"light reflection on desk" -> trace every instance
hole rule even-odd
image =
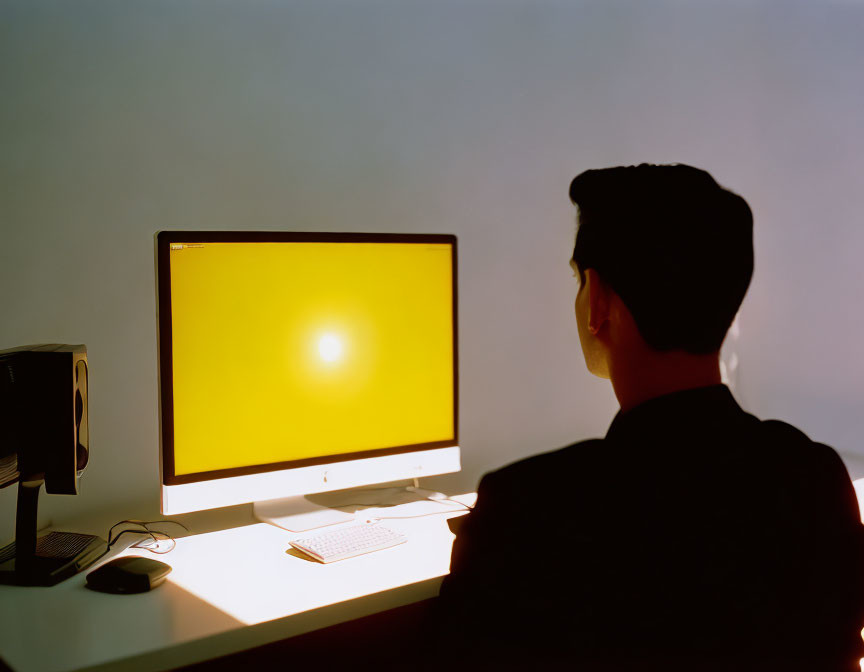
[[[166,558],[174,569],[167,579],[247,625],[251,625],[308,611],[411,584],[442,577],[448,573],[453,536],[446,524],[447,515],[402,520],[382,520],[383,524],[409,537],[405,544],[325,565],[288,552],[290,540],[316,532],[294,533],[263,523],[180,539],[175,550]],[[387,516],[389,511],[377,509],[378,515]]]

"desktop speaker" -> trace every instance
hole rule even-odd
[[[38,495],[43,482],[47,493],[78,495],[78,477],[89,460],[88,401],[88,378],[86,348],[82,345],[41,345],[20,347],[0,352],[0,488],[18,482],[15,540],[0,549],[0,584],[51,586],[84,569],[105,553],[106,543],[93,535],[54,531],[37,538]]]
[[[44,479],[46,492],[56,494],[78,494],[78,477],[89,461],[88,398],[88,376],[86,347],[82,345],[37,345],[0,351],[0,372],[2,376],[2,419],[7,441],[17,454],[17,468],[20,480]]]

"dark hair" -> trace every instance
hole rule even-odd
[[[578,206],[578,227],[573,257],[584,282],[584,270],[593,269],[614,290],[629,309],[644,340],[656,350],[684,350],[698,355],[718,351],[747,291],[753,273],[752,212],[743,198],[719,186],[708,172],[682,164],[642,165],[585,171],[571,181],[570,200]]]

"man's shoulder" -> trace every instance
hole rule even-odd
[[[577,468],[583,471],[590,466],[597,466],[604,454],[603,447],[604,439],[595,438],[585,440],[554,450],[523,458],[486,474],[481,480],[481,490],[508,488],[514,485],[521,488],[534,483],[548,483],[550,479],[559,476],[572,475]]]
[[[602,462],[604,439],[588,439],[556,450],[529,456],[487,473],[480,479],[476,506],[465,522],[465,527],[469,527],[476,532],[481,526],[487,535],[493,530],[508,531],[512,529],[515,521],[524,517],[533,518],[537,509],[535,505],[542,504],[554,510],[555,503],[563,497],[579,499],[588,495],[576,480],[584,474],[597,474],[599,470],[596,465]],[[552,519],[551,514],[543,519]]]
[[[811,496],[817,495],[821,504],[835,499],[857,520],[859,513],[852,483],[845,465],[837,452],[830,446],[814,441],[802,431],[788,423],[778,420],[765,420],[760,423],[761,443],[770,461],[775,480],[782,482],[788,492],[806,493]]]
[[[830,467],[845,469],[841,459],[836,451],[828,445],[814,441],[800,429],[784,421],[773,419],[759,421],[759,441],[762,446],[778,464],[786,464],[793,467],[811,464],[818,464]]]

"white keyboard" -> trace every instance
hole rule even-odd
[[[402,534],[375,523],[353,525],[318,534],[313,536],[294,540],[290,542],[291,546],[323,563],[328,563],[387,548],[407,542],[407,538]]]

